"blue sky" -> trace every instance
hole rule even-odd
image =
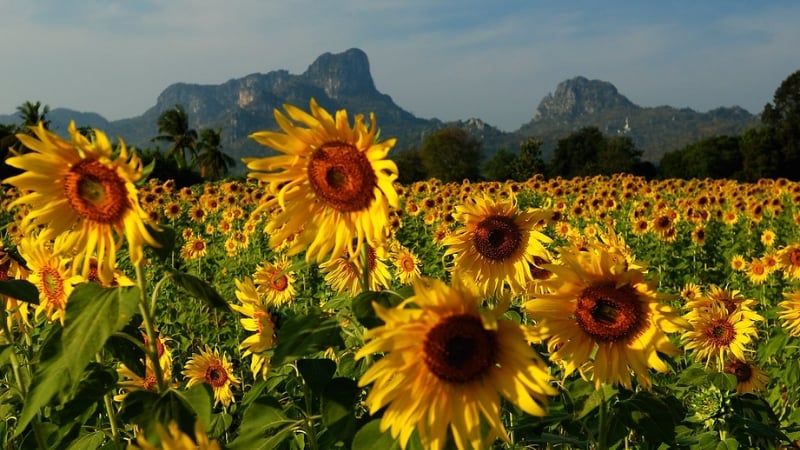
[[[642,106],[670,105],[704,111],[721,106],[739,105],[754,113],[760,112],[783,80],[800,67],[800,1],[598,1],[348,0],[329,1],[199,0],[0,0],[0,41],[3,47],[0,71],[0,113],[8,114],[26,100],[101,114],[111,120],[137,116],[155,104],[158,94],[174,82],[217,84],[253,73],[284,69],[299,75],[323,52],[338,53],[357,46],[367,53],[377,89],[393,98],[398,105],[420,117],[453,120],[477,117],[510,132],[531,119],[540,100],[564,80],[579,75],[611,82],[632,101]]]

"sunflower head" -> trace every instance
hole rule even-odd
[[[395,142],[394,138],[379,143],[374,113],[370,115],[370,127],[365,124],[363,115],[357,115],[351,128],[346,110],[340,110],[333,116],[311,99],[310,114],[292,105],[284,105],[286,116],[276,109],[275,118],[283,132],[261,131],[249,136],[259,143],[279,151],[282,155],[263,158],[243,158],[254,179],[268,183],[273,199],[261,205],[262,210],[278,205],[280,211],[267,225],[266,231],[270,233],[270,244],[275,250],[301,229],[289,249],[290,255],[306,250],[306,259],[320,262],[326,258],[341,255],[346,250],[352,255],[358,255],[363,244],[376,246],[384,241],[389,231],[389,207],[398,208],[399,200],[394,185],[397,174],[396,164],[385,158]]]

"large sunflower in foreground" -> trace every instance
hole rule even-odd
[[[334,258],[346,252],[353,257],[359,257],[363,243],[377,248],[384,240],[389,230],[389,205],[397,209],[399,202],[393,183],[397,176],[397,168],[394,162],[385,158],[395,143],[395,139],[378,142],[374,113],[370,115],[371,126],[365,125],[363,115],[356,115],[351,129],[346,110],[338,110],[334,117],[312,99],[310,103],[310,114],[292,105],[284,105],[288,117],[276,109],[274,116],[283,132],[263,131],[254,133],[249,136],[259,143],[279,151],[282,155],[260,158],[243,158],[252,177],[268,183],[275,197],[260,207],[268,209],[278,204],[279,212],[267,222],[265,230],[270,236],[270,246],[277,250],[288,238],[293,238],[287,253],[289,257],[306,249],[306,260],[320,262],[330,255]]]
[[[129,153],[124,143],[120,139],[118,156],[112,159],[112,145],[103,132],[94,129],[94,139],[90,140],[77,131],[73,121],[67,129],[72,139],[68,141],[45,129],[42,123],[30,129],[35,136],[19,133],[17,137],[31,152],[6,159],[8,165],[21,169],[23,173],[3,180],[24,192],[11,205],[29,205],[31,211],[22,219],[21,226],[26,233],[32,233],[40,227],[39,239],[49,241],[59,237],[54,252],[71,257],[73,264],[79,268],[83,277],[88,278],[91,258],[97,257],[98,277],[105,283],[111,282],[123,236],[127,241],[132,264],[139,264],[143,257],[143,245],[159,246],[145,226],[149,221],[139,204],[136,183],[143,175],[143,168],[138,156]]]
[[[531,279],[531,266],[535,266],[535,257],[548,257],[543,243],[549,243],[551,239],[537,230],[543,227],[553,214],[550,210],[532,209],[521,211],[513,198],[506,200],[498,200],[476,197],[472,201],[456,207],[455,218],[464,225],[443,240],[443,244],[448,247],[445,252],[445,256],[453,255],[454,259],[453,263],[454,269],[462,273],[472,275],[483,293],[490,294],[499,293],[506,284],[515,292],[520,292]]]
[[[395,308],[386,308],[374,303],[375,312],[386,324],[366,331],[364,347],[355,356],[360,359],[376,353],[384,353],[383,357],[373,364],[358,381],[360,386],[372,385],[365,402],[372,415],[385,408],[380,425],[382,431],[388,429],[404,449],[416,429],[425,448],[444,449],[449,429],[458,448],[486,448],[498,437],[509,440],[500,418],[500,395],[530,415],[544,416],[547,396],[557,393],[549,384],[550,376],[546,366],[530,345],[530,329],[513,321],[501,319],[501,310],[490,312],[478,309],[482,298],[472,285],[455,280],[452,288],[439,280],[422,279],[414,284],[414,295]]]
[[[541,283],[546,290],[522,306],[537,323],[536,330],[547,341],[551,360],[561,362],[566,376],[577,369],[594,380],[597,387],[603,383],[619,384],[632,389],[631,371],[641,386],[651,388],[649,368],[666,373],[668,367],[658,353],[675,355],[681,352],[669,340],[665,333],[674,333],[688,325],[671,306],[660,303],[666,297],[655,292],[653,283],[646,281],[642,270],[633,268],[614,251],[599,242],[583,250],[565,248],[560,251],[560,264],[544,265],[554,275]]]

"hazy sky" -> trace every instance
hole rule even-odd
[[[420,117],[453,120],[477,117],[510,132],[531,119],[540,100],[555,89],[559,82],[578,75],[612,82],[622,94],[641,106],[670,105],[704,111],[717,107],[739,105],[754,113],[760,112],[783,80],[800,68],[800,2],[794,0],[762,1],[597,1],[321,0],[0,0],[0,113],[9,114],[27,100],[99,114],[111,120],[137,116],[155,104],[157,96],[173,82],[218,84],[253,73],[284,69],[300,75],[323,52],[339,53],[356,46],[367,53],[377,90],[390,95],[399,106]]]

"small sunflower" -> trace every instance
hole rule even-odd
[[[87,281],[79,275],[74,275],[69,266],[69,260],[56,256],[42,241],[36,241],[26,238],[21,241],[18,248],[21,256],[25,259],[30,270],[28,280],[37,287],[39,294],[39,303],[35,310],[35,316],[37,320],[43,312],[49,323],[59,319],[63,325],[67,301],[75,285]]]
[[[420,261],[416,254],[411,250],[401,245],[396,251],[393,251],[390,258],[395,268],[395,277],[401,284],[411,284],[421,276]]]
[[[0,302],[2,302],[2,307],[6,309],[6,314],[7,325],[9,329],[14,329],[15,322],[19,329],[24,332],[31,326],[30,320],[30,316],[27,303],[11,297],[0,295]],[[15,258],[4,250],[2,242],[0,242],[0,281],[19,279],[28,279],[29,271]]]
[[[489,294],[500,292],[506,284],[515,292],[521,292],[531,279],[530,266],[534,264],[534,256],[546,258],[547,254],[544,244],[553,240],[539,231],[550,219],[552,212],[544,209],[529,209],[521,212],[514,199],[493,201],[487,197],[477,197],[472,201],[456,207],[455,218],[464,225],[456,230],[442,242],[447,247],[444,256],[453,255],[453,268],[463,274],[473,275],[482,292]]]
[[[766,281],[770,274],[762,260],[759,258],[753,258],[747,266],[747,276],[750,282],[757,285],[763,284]]]
[[[786,277],[792,280],[800,280],[800,244],[796,243],[785,247],[777,252],[778,266],[783,272]]]
[[[765,391],[769,381],[769,375],[756,366],[752,362],[744,360],[734,359],[727,362],[724,369],[725,372],[733,374],[737,380],[737,385],[736,387],[737,393],[742,394],[750,393],[755,394]]]
[[[143,434],[139,434],[136,438],[136,442],[129,445],[129,450],[223,450],[218,441],[214,440],[210,440],[204,427],[201,420],[198,419],[195,424],[194,433],[193,437],[183,432],[175,421],[170,422],[166,429],[160,423],[156,425],[156,429],[160,442],[160,446],[155,446],[150,443]]]
[[[208,254],[208,245],[205,239],[200,236],[194,236],[187,241],[181,248],[181,257],[186,260],[202,259]]]
[[[771,230],[764,230],[761,235],[760,240],[765,247],[770,248],[775,244],[777,238],[775,232]]]
[[[270,236],[270,247],[278,249],[286,239],[302,228],[303,232],[296,236],[288,252],[289,257],[306,249],[306,260],[319,263],[326,259],[335,258],[347,251],[351,255],[361,255],[361,245],[380,246],[385,239],[389,229],[388,219],[389,207],[398,208],[399,200],[393,184],[398,175],[396,163],[385,158],[395,143],[395,139],[378,142],[374,113],[370,115],[371,127],[364,124],[363,115],[356,115],[352,129],[345,110],[337,111],[334,118],[313,99],[310,102],[310,114],[292,105],[284,105],[288,118],[276,109],[274,116],[283,132],[261,131],[250,135],[256,142],[280,151],[283,155],[261,158],[243,158],[252,178],[269,183],[276,197],[259,208],[269,208],[274,204],[280,205],[280,212],[268,222],[265,230]]]
[[[457,448],[488,448],[497,437],[510,441],[500,418],[500,395],[530,415],[544,416],[547,396],[555,394],[547,368],[528,342],[532,339],[529,327],[502,318],[503,310],[484,311],[479,308],[482,298],[473,285],[456,279],[451,287],[440,280],[422,279],[414,284],[414,295],[395,308],[386,308],[374,303],[375,312],[386,324],[368,330],[364,336],[366,343],[355,356],[360,359],[376,353],[384,353],[383,357],[373,364],[358,381],[361,387],[372,385],[365,401],[371,414],[384,410],[380,426],[381,431],[389,430],[404,449],[412,433],[417,429],[425,448],[444,449],[449,429]]]
[[[119,156],[112,160],[112,146],[103,131],[95,130],[92,142],[77,131],[75,124],[71,122],[68,129],[72,141],[67,141],[45,129],[43,124],[30,128],[36,137],[21,133],[16,136],[31,152],[8,158],[6,164],[24,170],[22,174],[8,178],[4,181],[26,192],[11,205],[30,205],[30,213],[24,217],[20,226],[29,233],[42,226],[38,239],[48,241],[62,235],[56,254],[68,254],[81,271],[83,278],[88,276],[90,259],[96,256],[98,263],[98,276],[106,283],[113,279],[113,271],[116,266],[116,252],[120,247],[123,236],[127,241],[131,262],[136,266],[143,260],[143,245],[159,246],[146,227],[150,222],[146,213],[141,209],[135,184],[143,175],[142,163],[134,153],[130,155],[123,141],[119,143]]]
[[[228,361],[227,356],[224,352],[221,355],[217,349],[212,350],[207,344],[199,353],[193,353],[191,357],[184,367],[182,374],[189,379],[187,383],[187,388],[190,388],[196,384],[201,383],[205,383],[211,386],[214,394],[215,406],[220,403],[227,408],[233,400],[233,396],[232,387],[239,387],[240,381],[233,372],[231,362]]]
[[[560,264],[543,265],[555,275],[542,283],[547,291],[524,303],[523,307],[537,323],[536,329],[547,342],[551,352],[550,359],[563,363],[565,377],[577,369],[590,376],[598,387],[603,383],[619,384],[631,389],[631,371],[643,387],[650,388],[649,367],[663,373],[669,369],[658,353],[673,355],[681,353],[670,341],[664,333],[674,333],[688,326],[672,307],[660,303],[668,297],[655,292],[653,282],[645,280],[644,271],[629,266],[628,262],[598,242],[585,250],[566,248],[560,250]]]
[[[296,279],[295,272],[291,270],[292,262],[284,257],[280,257],[273,263],[267,261],[263,262],[257,267],[253,277],[255,285],[259,293],[265,296],[264,304],[277,307],[283,305],[288,304],[294,300],[296,293],[294,285]]]
[[[352,296],[356,296],[364,290],[377,291],[390,287],[392,277],[385,263],[386,252],[383,248],[375,249],[369,247],[367,251],[367,266],[369,283],[367,287],[362,286],[364,274],[363,262],[359,259],[352,259],[345,254],[339,258],[329,260],[320,264],[320,271],[324,274],[326,283],[338,294],[347,293]]]
[[[703,361],[707,366],[713,361],[721,366],[724,361],[734,357],[740,360],[745,360],[747,348],[757,334],[756,320],[761,317],[751,311],[742,310],[739,314],[728,314],[726,307],[715,305],[700,314],[694,314],[686,316],[693,329],[683,332],[682,339],[685,351],[694,351],[696,361]]]
[[[800,290],[794,290],[796,291],[784,293],[785,300],[778,303],[779,309],[779,317],[782,322],[783,326],[791,336],[800,337]]]
[[[266,380],[269,367],[269,358],[265,353],[272,349],[275,343],[275,327],[270,314],[264,305],[253,281],[249,278],[245,278],[244,281],[235,280],[237,297],[242,303],[241,305],[231,304],[231,308],[247,317],[240,319],[241,326],[246,330],[254,333],[240,343],[239,348],[244,350],[243,357],[251,356],[251,371],[255,379],[260,377]]]

